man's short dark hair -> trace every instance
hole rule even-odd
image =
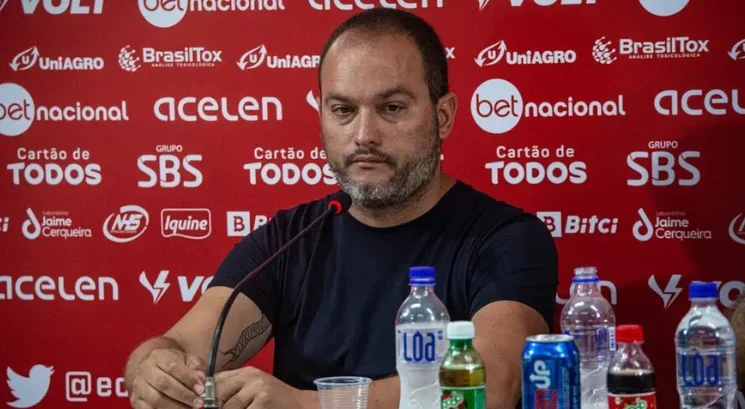
[[[321,79],[321,68],[326,55],[329,49],[342,34],[352,31],[364,35],[376,35],[393,33],[402,34],[412,39],[418,48],[423,61],[425,76],[429,91],[430,98],[434,104],[449,91],[448,81],[447,58],[444,48],[436,32],[426,21],[412,13],[400,10],[387,8],[372,8],[357,14],[345,21],[332,32],[325,45],[321,54],[318,74],[319,90]]]

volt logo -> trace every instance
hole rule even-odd
[[[179,276],[177,278],[178,287],[181,295],[182,302],[192,302],[195,298],[198,292],[201,296],[206,290],[214,277],[196,276],[193,277]],[[169,270],[161,270],[156,278],[154,282],[150,282],[145,272],[141,272],[139,279],[141,285],[146,288],[153,298],[153,304],[157,304],[171,285],[168,281]]]
[[[676,299],[680,294],[682,290],[679,283],[682,276],[679,274],[675,274],[670,277],[663,291],[659,286],[654,275],[651,275],[648,280],[649,287],[658,295],[662,298],[665,310],[669,308],[669,307]]]
[[[148,280],[146,273],[144,271],[140,274],[139,279],[140,283],[150,292],[153,298],[153,303],[157,304],[170,286],[166,281],[168,274],[168,270],[161,270],[155,281],[151,284]]]

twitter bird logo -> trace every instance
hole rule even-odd
[[[38,364],[32,367],[27,378],[18,374],[9,367],[7,369],[7,382],[12,394],[17,400],[13,402],[8,402],[8,405],[17,408],[27,408],[32,407],[39,403],[46,395],[49,389],[51,376],[54,372],[53,368]]]

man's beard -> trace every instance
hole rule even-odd
[[[428,131],[430,137],[426,139],[427,145],[422,147],[418,152],[425,152],[423,156],[412,159],[406,163],[397,165],[393,158],[374,148],[360,148],[351,154],[344,157],[342,166],[329,160],[329,165],[343,191],[350,195],[354,204],[360,207],[371,209],[379,209],[396,206],[405,203],[420,194],[433,178],[438,168],[441,150],[441,141],[439,137],[439,122],[435,115],[433,123],[434,127]],[[351,181],[347,172],[347,169],[359,155],[372,155],[383,161],[394,170],[394,175],[385,181],[369,183]],[[324,149],[326,149],[325,138],[322,138],[324,142]]]

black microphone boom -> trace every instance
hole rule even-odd
[[[206,376],[205,387],[205,391],[203,397],[203,408],[207,409],[218,408],[218,404],[214,380],[216,360],[220,336],[230,308],[245,284],[272,262],[309,231],[326,218],[331,215],[339,215],[348,210],[352,202],[350,196],[340,190],[329,198],[328,209],[279,249],[260,265],[252,271],[237,284],[226,301],[217,322],[212,342],[208,364],[208,372]]]

